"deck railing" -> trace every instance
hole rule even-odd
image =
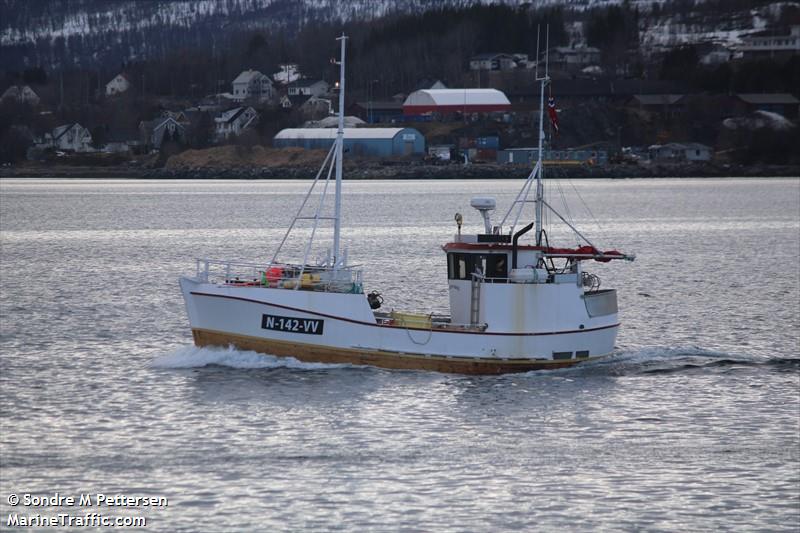
[[[326,292],[363,293],[363,270],[354,266],[338,267],[290,264],[263,264],[199,258],[196,261],[196,279],[202,282],[233,286],[255,286],[299,290],[309,290]]]

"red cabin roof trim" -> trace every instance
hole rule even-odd
[[[605,251],[601,251],[591,246],[582,246],[574,249],[564,248],[545,247],[528,245],[518,245],[516,250],[523,251],[541,251],[545,255],[551,257],[557,257],[570,258],[578,260],[583,260],[594,259],[600,262],[607,262],[613,259],[626,259],[633,258],[615,250]],[[468,251],[510,251],[514,248],[511,244],[503,243],[464,243],[452,242],[441,246],[445,252],[461,250]]]

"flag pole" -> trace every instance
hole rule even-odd
[[[545,65],[545,76],[536,80],[540,82],[539,130],[538,149],[538,156],[536,180],[535,223],[536,230],[535,235],[536,245],[541,247],[543,230],[542,219],[542,215],[544,198],[542,178],[543,168],[544,120],[544,101],[545,89],[549,80],[548,72],[549,50],[549,25],[546,25]],[[537,50],[538,48],[538,37],[537,39]]]

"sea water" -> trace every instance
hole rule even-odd
[[[795,179],[547,181],[548,200],[601,248],[637,253],[636,262],[586,263],[606,287],[618,288],[621,326],[614,356],[567,370],[484,377],[302,363],[227,348],[195,349],[176,279],[193,273],[197,256],[267,262],[304,196],[309,181],[259,181],[1,180],[0,187],[0,517],[4,529],[10,516],[98,513],[106,517],[144,516],[147,531],[379,531],[730,530],[798,531],[800,522],[800,181]],[[523,182],[497,181],[345,181],[343,237],[351,262],[365,265],[365,291],[380,290],[387,309],[447,312],[446,261],[440,246],[453,237],[455,212],[465,215],[464,232],[478,232],[481,218],[468,204],[473,195],[495,195],[497,224]],[[76,498],[87,493],[96,500],[82,506],[12,504],[11,496],[48,499],[56,494]],[[168,505],[116,505],[96,505],[97,495],[167,499]],[[569,247],[577,241],[552,215],[546,220],[551,242]],[[306,223],[289,242],[284,259],[300,257],[310,228]],[[313,254],[324,255],[330,229],[321,227]]]

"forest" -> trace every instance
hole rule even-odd
[[[344,32],[349,35],[350,87],[356,97],[367,94],[370,85],[382,97],[411,90],[421,78],[441,79],[451,86],[467,86],[474,82],[466,66],[471,55],[489,52],[523,53],[535,57],[537,28],[549,26],[551,47],[571,44],[576,23],[582,26],[586,44],[600,48],[608,71],[623,63],[636,62],[633,74],[639,77],[688,81],[698,90],[717,90],[721,80],[728,82],[728,89],[744,92],[758,90],[759,84],[771,86],[774,91],[794,89],[793,65],[773,65],[761,81],[754,79],[752,66],[716,72],[698,65],[697,51],[692,43],[679,50],[652,53],[640,47],[640,27],[647,22],[637,8],[626,4],[580,11],[555,8],[536,9],[529,5],[513,6],[500,4],[440,8],[417,13],[399,13],[373,20],[351,20],[347,22],[312,21],[298,29],[250,29],[239,31],[208,31],[201,40],[182,38],[158,49],[155,56],[136,60],[124,59],[56,70],[39,64],[51,81],[63,73],[73,101],[82,94],[91,99],[105,83],[121,71],[126,71],[141,93],[182,98],[194,98],[228,89],[231,80],[244,69],[251,68],[272,74],[284,63],[298,63],[306,76],[331,80],[336,75],[329,58],[336,53],[335,37]],[[752,0],[713,1],[695,4],[690,1],[677,0],[659,7],[659,16],[664,17],[688,8],[696,19],[721,10],[763,3]],[[100,47],[99,43],[83,42],[76,36],[71,43],[57,37],[53,42],[51,54],[57,56],[60,47],[80,56],[92,55],[91,47]],[[800,11],[790,6],[784,9],[778,24],[800,23]],[[24,69],[4,69],[4,87],[23,79]],[[123,46],[133,49],[143,46],[133,34],[123,33],[119,38]]]

